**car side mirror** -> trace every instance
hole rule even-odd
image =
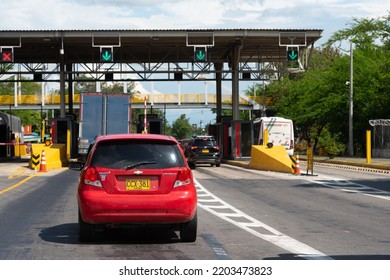
[[[69,162],[68,167],[70,170],[74,170],[79,171],[83,168],[84,164],[82,162],[78,162],[79,161],[75,162]]]
[[[197,169],[196,168],[196,163],[192,162],[189,162],[188,164],[191,170]]]

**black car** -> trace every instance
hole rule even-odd
[[[191,168],[195,168],[197,164],[209,164],[212,166],[220,167],[221,157],[220,149],[216,142],[215,138],[211,136],[196,136],[189,142],[185,150],[185,155],[189,164]]]

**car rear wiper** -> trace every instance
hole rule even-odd
[[[145,162],[140,162],[126,166],[125,170],[126,169],[127,170],[132,169],[139,166],[144,165],[153,164],[157,164],[157,162],[155,161],[143,161]]]

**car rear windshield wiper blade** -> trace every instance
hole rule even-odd
[[[140,162],[133,164],[129,165],[125,168],[126,170],[133,169],[133,168],[143,165],[154,164],[158,163],[155,161],[146,161],[142,162]]]

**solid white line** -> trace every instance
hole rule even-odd
[[[198,201],[198,206],[206,211],[248,232],[259,238],[269,242],[298,256],[307,259],[312,260],[317,259],[328,260],[332,258],[321,252],[301,242],[286,235],[246,214],[233,206],[222,200],[210,192],[195,179],[194,179],[197,188],[208,195],[214,201],[218,201],[223,206],[235,212],[235,214],[229,213],[221,213],[213,209],[215,208],[202,204],[202,201],[211,201],[202,199],[201,201]],[[230,218],[231,216],[245,218],[253,223],[243,222],[238,222]],[[271,234],[264,234],[252,229],[255,227],[261,227],[267,230]]]

